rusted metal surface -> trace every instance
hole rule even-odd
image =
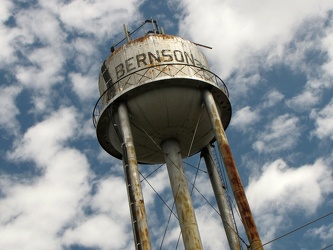
[[[156,65],[151,68],[146,68],[125,77],[128,82],[122,86],[129,87],[122,91],[119,96],[114,89],[119,87],[116,83],[102,95],[95,107],[93,115],[93,121],[97,128],[97,136],[102,147],[109,153],[117,158],[121,158],[121,148],[113,124],[110,120],[115,109],[116,103],[125,100],[132,118],[131,120],[132,132],[135,143],[137,160],[141,163],[156,164],[164,162],[163,152],[155,145],[161,145],[162,142],[170,138],[174,138],[178,140],[182,152],[189,152],[190,143],[193,136],[193,132],[197,123],[199,114],[202,113],[201,120],[197,129],[195,140],[191,149],[190,155],[197,153],[213,139],[214,135],[206,112],[202,112],[202,94],[201,89],[206,88],[210,88],[219,104],[223,113],[223,123],[226,128],[229,123],[231,115],[231,110],[227,90],[222,80],[210,71],[194,66],[183,64],[178,64],[174,65]],[[181,77],[180,76],[166,75],[170,73],[169,69],[173,69],[173,72],[180,70],[191,72],[193,74]],[[141,76],[149,76],[146,72],[152,69],[156,72],[153,74],[159,75],[159,79],[152,77],[149,82],[143,84],[139,81],[148,81]],[[130,77],[134,74],[142,77],[137,79]]]
[[[183,165],[177,140],[171,139],[166,141],[162,144],[162,148],[165,155],[165,159],[167,166],[169,177],[174,198],[178,216],[183,239],[185,250],[199,250],[203,249],[201,241],[198,227],[188,187]]]
[[[225,194],[223,189],[223,185],[218,173],[216,166],[213,159],[210,146],[206,146],[202,151],[202,155],[204,158],[209,175],[215,196],[218,206],[225,231],[229,244],[230,250],[240,250],[240,244],[235,226],[233,221],[231,215]]]
[[[135,242],[136,250],[151,250],[151,246],[145,209],[138,167],[132,134],[130,126],[129,118],[127,108],[125,103],[121,103],[118,108],[119,127],[123,138],[123,145],[122,143],[123,151],[123,160],[125,176],[127,187],[130,209],[132,221],[132,225]]]
[[[99,80],[99,88],[101,96],[96,105],[93,112],[93,121],[96,128],[98,140],[103,148],[112,155],[118,158],[122,157],[120,142],[117,138],[113,124],[110,120],[115,109],[116,103],[125,101],[133,119],[131,120],[132,134],[135,141],[137,161],[146,164],[156,164],[164,162],[164,157],[158,145],[167,139],[174,138],[178,140],[182,152],[187,152],[191,149],[190,155],[197,153],[212,140],[214,136],[209,123],[200,121],[193,145],[190,149],[190,143],[197,120],[197,116],[202,111],[201,89],[210,88],[224,111],[223,125],[228,126],[231,115],[231,109],[226,86],[220,78],[209,70],[209,66],[205,57],[195,44],[179,37],[167,35],[152,34],[133,40],[114,51],[105,62],[105,67],[101,70]],[[202,117],[202,121],[208,121],[206,112]]]
[[[183,71],[188,72],[188,75],[182,75],[181,79],[182,78],[194,79],[201,79],[206,81],[216,86],[221,89],[226,96],[229,96],[228,90],[225,84],[222,79],[212,72],[204,68],[196,66],[184,64],[170,64],[161,64],[143,68],[133,72],[129,75],[123,77],[108,87],[104,84],[99,84],[101,96],[97,102],[94,109],[93,114],[93,120],[95,127],[99,117],[105,106],[117,95],[122,91],[124,91],[128,88],[132,88],[143,84],[148,81],[151,82],[160,78],[166,77],[167,78],[179,78],[181,73],[178,73]],[[105,82],[103,76],[103,72],[101,72],[99,82]]]
[[[204,90],[203,97],[204,97],[204,101],[209,117],[211,121],[215,136],[217,142],[222,155],[223,160],[227,173],[234,195],[245,229],[248,239],[250,243],[251,249],[256,249],[263,250],[261,240],[251,212],[239,174],[226,136],[220,118],[216,104],[212,95],[208,90]]]
[[[137,80],[143,78],[149,81],[152,77],[155,79],[164,76],[160,75],[160,71],[155,72],[151,70],[145,73],[141,71],[141,75],[133,74],[132,73],[151,66],[163,64],[186,64],[196,66],[200,68],[209,69],[207,60],[203,53],[198,49],[196,45],[189,41],[175,36],[157,34],[153,34],[138,38],[120,47],[109,56],[105,63],[108,69],[110,75],[113,82],[117,82],[118,88],[115,88],[115,92],[120,93],[127,88],[126,84],[129,80],[125,76],[130,76],[134,82],[142,84],[146,82]],[[169,75],[181,76],[184,75],[191,75],[192,68],[188,68],[179,69],[171,66]],[[99,89],[103,90],[107,89],[105,81],[101,78],[99,80]],[[104,92],[100,92],[101,96]]]
[[[111,56],[115,55],[121,51],[124,50],[126,50],[127,46],[132,45],[142,44],[143,43],[150,39],[151,36],[157,37],[166,41],[175,40],[177,40],[179,37],[168,34],[147,34],[149,35],[142,36],[138,38],[132,40],[125,44],[120,47],[116,48],[114,52],[113,51],[111,55],[109,58],[110,60]],[[197,45],[197,44],[191,42],[192,44]],[[184,40],[186,39],[181,39]]]

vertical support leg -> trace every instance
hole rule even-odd
[[[149,236],[148,226],[141,185],[136,156],[132,134],[130,126],[128,111],[125,103],[121,103],[118,108],[119,128],[121,133],[123,137],[123,162],[129,202],[132,221],[132,225],[135,242],[136,250],[151,250],[151,244]]]
[[[223,185],[218,173],[215,162],[214,162],[211,151],[211,147],[209,145],[202,150],[202,155],[204,158],[209,175],[212,186],[215,196],[220,213],[221,217],[229,244],[230,250],[240,250],[240,245],[236,229],[229,210],[228,207],[229,207],[227,202],[223,188]]]
[[[234,195],[245,229],[248,239],[250,243],[251,249],[263,250],[262,244],[251,212],[239,174],[235,164],[229,144],[222,124],[215,101],[212,95],[209,90],[204,90],[203,93],[204,102],[214,131],[215,137],[222,155],[223,160],[228,176]]]
[[[196,219],[190,195],[180,153],[179,145],[176,140],[171,139],[166,141],[162,144],[162,148],[164,152],[167,167],[172,190],[174,198],[182,234],[185,248],[187,250],[201,250],[203,249]]]

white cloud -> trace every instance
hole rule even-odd
[[[240,97],[243,96],[249,92],[254,90],[258,85],[262,79],[260,75],[256,72],[250,72],[250,74],[249,75],[245,74],[245,75],[241,72],[237,72],[236,76],[232,76],[228,82],[226,83],[230,94],[230,97],[231,101]]]
[[[13,34],[10,30],[6,29],[5,25],[3,23],[7,21],[11,14],[12,9],[13,7],[13,3],[9,0],[2,0],[0,4],[0,38],[1,36],[0,43],[0,48],[1,46],[0,55],[0,67],[8,62],[12,61],[13,53],[14,51],[10,43],[12,38],[13,38]]]
[[[20,112],[18,108],[16,106],[15,100],[18,95],[21,91],[21,88],[16,86],[3,86],[1,87],[0,88],[0,116],[1,118],[0,123],[0,127],[5,129],[9,134],[18,134],[20,127],[19,123],[16,119],[16,117]]]
[[[90,195],[90,180],[93,175],[89,170],[89,165],[85,156],[77,150],[67,145],[69,141],[75,140],[80,124],[76,110],[72,108],[62,108],[28,130],[16,147],[9,155],[10,160],[22,162],[29,162],[42,169],[41,174],[29,179],[23,177],[13,180],[6,178],[0,180],[1,189],[4,198],[0,199],[0,232],[7,237],[0,239],[0,249],[61,249],[65,246],[80,245],[102,249],[128,249],[134,246],[129,239],[132,235],[125,183],[122,177],[111,176],[97,181],[95,194]],[[92,214],[84,212],[87,207],[91,208]]]
[[[76,71],[73,75],[85,77],[84,85],[74,84],[74,90],[85,100],[93,96],[94,90],[97,86],[97,79],[91,76],[97,74],[99,66],[96,66],[96,62],[100,61],[100,53],[97,49],[97,45],[111,46],[109,38],[122,30],[122,24],[127,22],[130,26],[133,21],[137,21],[140,17],[140,12],[135,11],[142,1],[136,0],[127,0],[117,4],[109,1],[87,2],[73,1],[69,2],[57,1],[41,1],[32,8],[27,7],[21,9],[7,1],[2,2],[3,22],[11,15],[14,21],[12,25],[1,25],[0,33],[2,38],[0,42],[2,49],[0,53],[0,67],[10,67],[10,75],[15,77],[24,87],[32,90],[35,98],[31,97],[37,113],[44,114],[46,110],[53,109],[51,98],[51,91],[55,85],[63,85],[67,75],[66,71]],[[69,33],[68,30],[75,31],[74,35]],[[78,68],[71,68],[71,65]]]
[[[54,84],[59,83],[64,79],[64,76],[60,73],[63,68],[63,64],[65,61],[64,52],[53,47],[42,47],[44,48],[35,49],[30,52],[27,56],[28,60],[33,64],[29,66],[18,66],[16,69],[17,72],[16,76],[19,81],[28,88],[33,88],[38,91],[47,91],[51,89]]]
[[[19,161],[22,160],[32,160],[36,162],[39,167],[44,167],[49,165],[52,158],[65,147],[68,140],[75,135],[75,132],[78,127],[76,111],[72,108],[63,108],[53,114],[41,122],[28,129],[28,130],[17,144],[16,148],[11,152],[9,154],[10,159]]]
[[[59,22],[55,16],[39,7],[32,9],[17,9],[13,16],[15,19],[15,25],[6,27],[4,32],[10,34],[9,39],[11,50],[15,51],[10,61],[4,65],[10,69],[9,74],[18,80],[12,84],[21,84],[25,87],[33,91],[31,101],[35,106],[37,113],[41,113],[51,109],[52,105],[50,101],[50,91],[54,86],[64,80],[64,69],[66,58],[68,57],[67,48],[67,43],[65,43],[66,35],[62,30]]]
[[[248,57],[260,51],[265,50],[275,53],[281,45],[291,41],[294,32],[303,21],[310,16],[318,15],[323,17],[329,9],[333,7],[333,4],[326,1],[321,1],[313,0],[304,2],[300,0],[291,2],[286,0],[277,2],[272,0],[263,2],[258,0],[249,2],[239,1],[222,1],[212,0],[203,2],[198,0],[192,1],[182,1],[182,6],[184,10],[184,18],[180,24],[180,30],[183,35],[201,43],[213,46],[213,52],[209,54],[209,58],[217,68],[221,68],[224,77],[228,77],[232,70],[239,68],[247,64],[248,69],[256,65],[249,63]],[[283,12],[283,18],[280,17]]]
[[[168,174],[166,167],[167,166],[162,166],[162,169],[158,169],[160,170],[152,176],[151,176],[147,179],[149,183],[149,184],[145,181],[142,182],[142,186],[144,195],[145,205],[148,207],[153,205],[155,198],[157,198],[155,191],[157,191],[156,192],[160,194],[164,192],[166,188],[170,186],[170,184]],[[150,185],[154,186],[155,192],[150,186]]]
[[[16,115],[27,111],[15,106],[15,99],[25,87],[34,106],[28,115],[39,122],[26,131],[16,142],[13,152],[8,154],[10,160],[20,168],[39,172],[32,179],[22,175],[14,177],[2,175],[0,179],[0,221],[0,249],[61,249],[75,245],[104,249],[134,249],[132,238],[125,185],[122,177],[111,176],[95,181],[96,193],[90,194],[90,179],[92,175],[86,156],[71,146],[72,142],[79,143],[78,138],[89,139],[96,134],[89,121],[80,118],[75,109],[55,107],[59,103],[68,105],[73,92],[79,96],[82,103],[97,95],[97,76],[101,62],[107,55],[101,59],[101,46],[108,47],[115,34],[122,32],[122,23],[131,24],[139,19],[141,14],[138,9],[143,0],[107,1],[74,1],[60,0],[35,2],[33,8],[20,9],[8,0],[3,0],[0,5],[0,20],[4,21],[11,16],[16,20],[12,27],[0,24],[1,47],[0,56],[0,67],[19,81],[10,87],[1,87],[0,103],[8,108],[0,112],[2,117],[9,117],[8,122],[2,119],[3,127],[17,126]],[[246,96],[249,91],[255,92],[258,84],[266,81],[258,71],[259,67],[270,68],[273,64],[285,61],[294,70],[307,70],[308,86],[302,90],[304,95],[296,93],[289,103],[293,107],[301,106],[308,90],[312,95],[311,109],[317,102],[320,92],[312,93],[314,88],[330,88],[332,81],[327,75],[331,74],[331,31],[326,30],[326,38],[322,44],[317,40],[310,44],[310,38],[303,43],[295,43],[296,51],[288,50],[289,43],[295,38],[294,32],[307,17],[324,14],[332,3],[328,1],[280,1],[254,2],[222,0],[192,1],[185,0],[183,7],[189,12],[181,22],[181,32],[196,42],[213,46],[213,51],[206,51],[215,68],[224,72],[222,78],[230,77],[235,80],[229,83],[232,97]],[[268,206],[281,203],[280,196],[286,198],[285,194],[290,188],[296,199],[315,209],[332,187],[332,178],[323,174],[331,170],[319,160],[312,166],[303,166],[298,169],[283,166],[284,162],[274,162],[267,165],[261,176],[253,180],[248,191],[255,196],[272,188],[260,189],[273,179],[273,199],[265,194]],[[291,114],[278,117],[269,124],[253,145],[256,150],[267,153],[289,149],[296,145],[300,132],[298,125],[302,122]],[[203,229],[203,237],[207,249],[225,248],[225,242],[215,241],[223,232],[222,226],[205,207],[199,207],[197,218]],[[323,54],[327,51],[328,61],[323,68],[327,74],[324,82],[317,78],[318,69],[309,71],[301,62],[309,48],[314,48],[321,45]],[[273,216],[265,211],[272,211],[260,202],[254,206],[255,210],[264,209],[258,224],[265,229],[267,238],[271,239],[278,229],[270,225],[282,225],[287,213],[279,213],[278,208],[273,211]],[[314,133],[321,138],[331,137],[333,133],[328,125],[330,121],[331,104],[325,108],[313,113],[317,128]],[[152,211],[157,199],[150,187],[144,185],[144,194],[149,215],[154,221],[152,235],[163,232],[164,227],[156,228],[160,224],[158,211],[165,210],[163,217],[170,212],[164,208]],[[250,126],[260,118],[259,109],[254,110],[247,106],[235,114],[236,124]],[[123,176],[122,162],[114,159],[102,150],[96,150],[97,158],[111,167],[110,173]],[[165,170],[150,179],[158,192],[165,192],[169,184]],[[276,89],[263,98],[263,108],[271,108],[285,97]],[[167,238],[174,243],[179,236],[178,221],[174,220]],[[292,207],[305,212],[306,207],[292,202],[282,210],[290,212]],[[301,181],[301,176],[309,179],[315,189],[309,191]],[[209,184],[199,189],[209,197]],[[198,177],[197,184],[201,187],[208,179]],[[312,192],[313,198],[305,196],[303,192]],[[282,178],[282,183],[277,183],[273,176]],[[297,182],[292,183],[289,176],[293,176]],[[166,199],[172,202],[170,194]],[[198,206],[198,198],[193,201]]]
[[[98,47],[96,45],[96,40],[91,37],[78,37],[73,40],[71,45],[74,52],[73,55],[73,63],[79,72],[85,75],[92,74],[91,78],[95,77],[93,86],[97,86],[98,72],[100,69],[101,58],[100,57],[100,51],[98,51]],[[108,43],[103,46],[108,46]],[[104,57],[108,56],[105,53]]]
[[[15,178],[4,176],[0,179],[0,184],[2,195],[0,202],[0,231],[4,237],[0,239],[0,249],[31,249],[35,250],[42,249],[60,250],[63,246],[80,245],[91,247],[97,247],[101,249],[129,249],[134,246],[129,239],[132,235],[125,183],[122,177],[111,176],[96,182],[96,192],[91,196],[89,187],[92,174],[89,170],[89,165],[85,156],[77,150],[67,146],[68,142],[74,139],[79,127],[79,121],[78,116],[73,108],[62,108],[28,130],[16,147],[9,155],[10,160],[18,162],[31,162],[33,169],[35,165],[42,169],[41,174],[29,179],[23,176]],[[94,213],[90,215],[83,212],[88,205]]]
[[[131,222],[125,182],[123,178],[110,175],[109,177],[99,180],[96,184],[96,193],[91,198],[88,203],[92,210],[92,214],[87,216],[80,216],[77,220],[77,224],[69,228],[64,232],[63,241],[64,245],[68,246],[73,245],[81,245],[101,249],[130,249],[134,248],[134,245],[130,239],[133,237],[131,226]]]
[[[28,130],[9,156],[12,161],[19,162],[29,170],[37,166],[42,168],[41,174],[29,179],[28,176],[18,176],[14,178],[7,176],[3,177],[0,183],[3,196],[0,200],[0,231],[3,236],[0,240],[0,249],[25,249],[29,250],[48,249],[61,249],[61,243],[59,236],[65,226],[72,222],[82,205],[85,198],[89,191],[89,165],[85,156],[77,150],[66,146],[67,141],[71,139],[78,125],[74,109],[64,108]]]
[[[331,100],[332,101],[323,108],[323,109],[318,112],[314,111],[312,112],[310,117],[314,119],[315,119],[315,123],[316,127],[312,134],[316,135],[319,139],[329,138],[333,141],[333,101]]]
[[[80,73],[72,73],[69,75],[73,88],[73,89],[77,96],[83,101],[88,99],[96,98],[96,94],[98,89],[97,86],[97,80],[96,76],[95,78],[88,76],[83,75]]]
[[[331,239],[332,241],[333,229],[333,223],[329,223],[331,224],[324,225],[318,228],[314,228],[307,231],[306,234],[307,236],[312,237],[318,237],[323,241],[327,243],[325,244],[332,244]],[[324,248],[325,246],[327,246],[322,244]]]
[[[332,46],[332,26],[329,11],[333,9],[333,2],[311,0],[306,2],[299,0],[293,2],[285,1],[255,1],[250,3],[239,0],[235,1],[222,1],[210,0],[202,2],[197,0],[193,1],[188,0],[184,1],[178,1],[183,11],[183,16],[180,23],[180,35],[194,41],[212,46],[214,50],[205,50],[204,52],[208,58],[213,71],[225,79],[229,89],[231,100],[236,102],[245,95],[253,94],[258,86],[266,83],[267,75],[260,72],[269,73],[273,70],[279,70],[273,66],[283,65],[296,74],[302,73],[308,81],[301,93],[295,93],[293,98],[286,103],[290,107],[298,111],[306,111],[318,104],[324,90],[332,87],[332,61],[333,55]],[[273,104],[266,101],[261,107],[265,108]],[[317,86],[312,86],[315,82]]]
[[[247,195],[252,205],[253,210],[259,213],[268,207],[278,209],[281,211],[288,210],[299,207],[309,213],[313,213],[321,202],[324,194],[325,195],[333,191],[329,190],[333,186],[332,172],[322,159],[317,160],[313,165],[306,165],[296,168],[289,167],[281,158],[263,167],[261,176],[251,179],[247,191]],[[287,199],[287,197],[292,197],[292,199]]]
[[[91,204],[92,208],[96,211],[110,216],[114,219],[118,219],[120,221],[130,221],[129,205],[126,201],[128,201],[125,180],[121,177],[111,176],[98,182],[96,194],[92,197]]]
[[[11,14],[11,9],[13,6],[12,2],[9,0],[2,0],[0,6],[1,6],[0,11],[0,21],[3,22],[7,20],[9,18]]]
[[[12,39],[13,34],[9,31],[4,28],[2,24],[0,24],[0,35],[2,39],[0,39],[0,45],[2,49],[0,51],[0,67],[2,67],[8,63],[9,62],[13,61],[14,57],[13,59],[14,55],[13,54],[14,50],[11,46],[10,43]]]
[[[275,105],[284,98],[284,95],[278,91],[276,90],[272,90],[267,94],[268,95],[264,97],[264,101],[262,105],[263,108],[269,108],[274,106]]]
[[[319,78],[313,78],[309,79],[306,85],[306,88],[307,86],[309,90],[315,91],[319,93],[320,93],[324,90],[329,89],[333,87],[333,83],[332,78],[324,74],[323,77]]]
[[[290,167],[281,158],[271,163],[267,164],[263,167],[261,175],[251,178],[246,192],[251,208],[257,219],[257,223],[260,227],[264,240],[269,240],[273,238],[276,232],[279,227],[286,226],[289,222],[286,218],[287,215],[291,216],[291,213],[298,211],[304,211],[306,215],[313,214],[328,194],[332,193],[333,187],[333,180],[332,171],[329,165],[322,159],[316,160],[313,165],[304,165],[297,168]]]
[[[252,125],[260,121],[260,115],[258,110],[251,110],[251,107],[247,106],[243,108],[242,108],[235,113],[231,121],[231,125],[237,129],[245,131],[246,130]]]
[[[91,119],[91,117],[89,117],[89,119],[84,122],[82,128],[82,130],[80,130],[80,136],[82,136],[84,138],[94,138],[95,140],[96,136],[96,132],[95,128]]]
[[[174,219],[175,220],[171,220],[169,226],[168,230],[163,242],[162,249],[173,249],[177,248],[175,247],[177,244],[179,250],[184,250],[183,241],[183,240],[180,233],[180,228],[178,224],[179,222]],[[160,243],[161,245],[160,241],[158,247],[160,247]],[[180,236],[180,240],[179,238]]]
[[[276,117],[271,123],[267,125],[265,131],[259,134],[258,139],[252,146],[256,151],[261,152],[268,153],[277,152],[289,149],[296,145],[300,134],[300,129],[298,125],[299,121],[297,117],[289,115],[290,114],[287,114]]]
[[[46,10],[37,5],[35,8],[21,9],[15,16],[17,27],[14,28],[17,29],[22,33],[17,38],[21,46],[26,46],[31,45],[35,42],[37,46],[44,45],[51,45],[59,48],[66,43],[62,44],[65,40],[68,35],[62,30],[61,25],[55,15],[49,11]],[[23,48],[16,48],[20,50]]]
[[[327,30],[326,35],[322,42],[323,45],[326,49],[328,53],[329,60],[323,66],[324,70],[329,74],[332,76],[333,76],[333,28],[331,25],[330,29]]]
[[[123,221],[119,220],[112,219],[105,215],[101,214],[99,215],[95,215],[85,221],[76,228],[66,231],[63,238],[63,242],[65,246],[78,245],[96,249],[104,250],[113,249],[117,250],[128,249],[134,249],[134,245],[130,238],[133,235],[130,235],[127,228],[125,227],[126,225]]]
[[[308,110],[315,106],[319,101],[319,96],[313,91],[306,90],[300,94],[287,101],[286,100],[287,105],[297,111],[303,111]]]
[[[224,229],[222,225],[222,222],[219,217],[213,209],[209,206],[202,206],[196,210],[196,215],[204,249],[208,250],[223,249],[228,249],[228,245]]]
[[[103,0],[104,1],[90,2],[74,1],[61,5],[58,13],[61,20],[69,30],[73,30],[81,34],[93,34],[99,38],[107,38],[119,32],[122,28],[122,24],[130,21],[131,20],[138,20],[140,13],[135,11],[142,2],[141,0],[127,0],[119,2]]]
[[[109,154],[101,147],[100,146],[98,155],[97,157],[98,161],[103,162],[101,163],[105,163],[110,162],[110,164],[117,166],[123,163],[120,160],[116,159]],[[115,163],[118,162],[118,164]]]
[[[326,59],[327,48],[323,44],[322,42],[325,37],[324,35],[328,27],[322,24],[326,22],[329,23],[329,9],[327,9],[326,15],[320,15],[320,13],[314,13],[303,20],[293,35],[293,38],[288,42],[283,45],[284,49],[283,54],[272,58],[269,62],[270,66],[276,63],[282,63],[296,74],[301,72],[307,76],[307,79],[320,78],[325,75],[322,69],[322,65]]]

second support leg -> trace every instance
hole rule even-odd
[[[181,156],[178,141],[171,139],[164,142],[162,146],[164,153],[170,181],[178,216],[180,225],[185,248],[187,250],[203,250],[198,227],[191,199],[190,193],[188,187]]]

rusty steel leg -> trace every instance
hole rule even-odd
[[[199,250],[203,249],[201,241],[198,227],[191,199],[190,193],[188,187],[181,156],[178,141],[171,139],[162,143],[162,148],[164,153],[170,181],[178,216],[184,244],[186,250]]]
[[[235,226],[229,208],[223,187],[223,185],[218,173],[215,163],[213,159],[210,144],[203,149],[201,154],[204,158],[213,189],[224,227],[227,238],[229,244],[230,250],[240,250],[240,244]]]
[[[263,250],[262,244],[250,208],[236,165],[234,161],[230,147],[222,124],[216,104],[214,99],[212,95],[209,90],[204,90],[203,93],[204,102],[214,131],[215,137],[219,147],[230,183],[241,217],[250,245],[251,249]]]
[[[122,134],[123,140],[122,148],[123,150],[123,162],[129,202],[132,221],[132,225],[135,242],[136,250],[151,250],[151,244],[149,236],[148,226],[141,185],[140,182],[140,178],[134,145],[130,124],[128,112],[126,105],[127,104],[121,103],[118,108],[119,129]]]

